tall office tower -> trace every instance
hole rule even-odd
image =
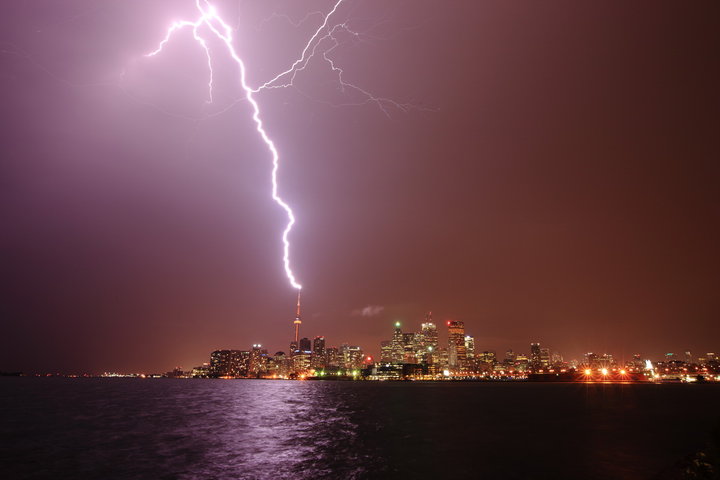
[[[505,363],[509,364],[513,364],[516,360],[516,356],[515,352],[511,349],[507,351],[506,350],[505,359]]]
[[[266,367],[266,371],[269,376],[275,376],[282,375],[282,367],[285,355],[283,351],[279,351],[272,356],[268,356],[267,361]]]
[[[691,364],[693,363],[693,359],[692,355],[690,351],[685,351],[685,361],[687,364]]]
[[[444,369],[449,367],[449,353],[448,348],[444,347],[438,347],[437,351],[437,355],[438,363],[437,361],[438,368]]]
[[[547,368],[550,366],[551,362],[550,353],[550,349],[548,348],[541,348],[540,351],[540,363],[542,368]]]
[[[526,371],[528,370],[530,365],[528,356],[524,354],[517,354],[516,356],[515,367],[520,371]]]
[[[339,349],[336,347],[327,347],[326,349],[327,367],[340,367],[340,360]]]
[[[530,348],[530,365],[533,369],[537,369],[541,368],[541,349],[539,343],[531,343]]]
[[[248,371],[249,376],[257,376],[260,370],[260,356],[261,344],[253,344],[250,351],[249,360],[249,373]]]
[[[418,364],[426,361],[426,355],[427,351],[424,345],[424,337],[422,331],[413,333],[413,344],[415,360]]]
[[[359,346],[354,346],[347,344],[342,344],[340,348],[340,354],[342,359],[341,363],[343,368],[348,369],[358,369],[362,368],[363,356],[363,352]]]
[[[308,351],[298,350],[292,358],[293,364],[293,369],[295,373],[299,374],[303,374],[310,369],[311,353]]]
[[[300,325],[302,324],[301,319],[300,289],[299,291],[298,289],[297,296],[296,316],[293,323],[295,332],[294,335],[294,340],[291,344],[290,349],[290,354],[292,355],[296,353],[299,349],[299,333]]]
[[[474,357],[475,350],[474,337],[469,335],[465,335],[465,341],[466,355],[468,360],[472,360]]]
[[[640,354],[635,354],[633,355],[632,366],[634,368],[641,369],[644,367],[645,363],[642,358]]]
[[[403,363],[404,355],[404,339],[402,331],[400,322],[395,322],[395,330],[391,341],[392,355],[392,363]]]
[[[392,363],[392,342],[389,340],[385,340],[380,342],[381,356],[380,361],[384,363]]]
[[[429,311],[425,318],[425,322],[421,324],[422,343],[421,347],[424,353],[423,361],[427,363],[437,363],[438,347],[438,334],[436,325],[432,321],[432,313]]]
[[[326,365],[326,361],[325,338],[322,336],[316,336],[313,341],[313,347],[311,357],[311,366],[316,369],[320,368],[324,368]]]
[[[448,347],[449,363],[450,367],[458,367],[462,368],[466,365],[467,359],[465,343],[465,339],[464,322],[460,321],[451,321],[447,321],[448,333]]]
[[[415,333],[403,333],[403,363],[416,363],[416,356],[415,337]]]
[[[298,346],[298,350],[305,353],[310,354],[312,350],[311,343],[311,341],[306,337],[304,337],[300,339]]]
[[[560,366],[563,364],[564,360],[562,356],[559,352],[553,352],[551,356],[551,365],[556,366]]]
[[[262,345],[258,344],[254,344],[251,351],[249,352],[248,371],[248,375],[252,377],[256,377],[266,372],[268,364],[268,354],[267,350],[262,348]]]

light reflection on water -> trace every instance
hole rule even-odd
[[[576,478],[580,479],[649,478],[701,447],[719,418],[720,385],[595,385],[565,384],[332,382],[326,381],[71,379],[0,378],[0,464],[4,478],[151,479],[481,478]],[[686,410],[702,414],[702,421],[687,421]]]
[[[329,389],[312,382],[273,381],[269,382],[251,381],[247,382],[233,382],[221,392],[211,392],[213,404],[202,415],[194,416],[190,424],[181,431],[190,435],[194,441],[206,445],[205,456],[201,471],[191,473],[217,475],[221,477],[240,475],[261,478],[308,478],[342,473],[347,478],[363,472],[357,454],[357,426],[350,421],[346,399],[353,392],[339,392],[334,388]]]

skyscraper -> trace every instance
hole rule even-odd
[[[392,363],[392,345],[390,340],[385,340],[381,342],[380,346],[381,352],[381,356],[380,361],[384,363]]]
[[[403,363],[404,353],[404,338],[400,322],[395,322],[395,328],[391,342],[392,358],[392,363]]]
[[[363,353],[362,349],[358,346],[354,346],[346,344],[342,344],[340,348],[340,353],[342,360],[342,367],[346,369],[358,369],[362,367],[363,357]]]
[[[327,363],[327,367],[339,367],[341,362],[340,363],[340,358],[339,351],[337,347],[326,347]]]
[[[258,344],[253,344],[252,349],[249,354],[248,375],[252,377],[258,376],[267,370],[267,350],[262,349],[262,345]]]
[[[449,365],[452,367],[465,367],[467,359],[465,343],[465,339],[464,322],[450,320],[447,321],[448,331],[448,343]]]
[[[472,360],[474,357],[475,350],[474,337],[469,335],[465,335],[465,341],[466,355],[468,360]]]
[[[311,357],[311,366],[316,369],[326,367],[326,362],[325,339],[323,336],[316,336],[313,341],[313,345]]]
[[[438,334],[436,326],[432,321],[432,313],[428,312],[425,317],[425,322],[421,324],[421,332],[422,336],[421,347],[423,354],[420,360],[429,363],[437,363],[438,345]]]
[[[403,363],[416,363],[416,354],[415,333],[403,333]]]
[[[540,351],[540,363],[542,368],[547,368],[550,366],[551,362],[551,358],[550,349],[548,348],[541,348]]]
[[[531,368],[535,369],[539,369],[541,366],[541,351],[539,343],[531,343],[530,348],[530,364]]]

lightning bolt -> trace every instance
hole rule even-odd
[[[287,216],[287,223],[282,233],[283,251],[283,262],[286,275],[292,287],[299,290],[303,287],[297,280],[291,267],[289,235],[296,221],[292,208],[278,193],[278,176],[280,157],[277,148],[265,129],[261,115],[260,107],[254,95],[264,90],[296,87],[294,82],[298,74],[306,69],[309,63],[316,55],[321,57],[335,74],[341,90],[350,89],[364,97],[362,101],[343,105],[359,105],[367,103],[375,103],[389,118],[388,105],[404,111],[411,105],[397,103],[392,100],[376,96],[343,78],[343,71],[328,55],[342,44],[337,33],[344,31],[354,38],[360,38],[361,34],[350,29],[346,22],[331,25],[330,20],[345,0],[335,0],[328,13],[313,12],[300,22],[318,13],[322,16],[322,22],[302,49],[298,58],[287,68],[259,86],[254,88],[248,85],[246,77],[246,66],[234,47],[233,30],[221,17],[209,0],[195,0],[198,17],[192,21],[184,20],[173,23],[168,29],[165,36],[154,50],[145,56],[152,57],[160,54],[175,34],[184,29],[190,29],[193,37],[205,52],[209,72],[208,83],[208,103],[213,101],[213,58],[205,35],[210,35],[224,44],[228,54],[240,69],[240,85],[244,93],[244,98],[251,105],[253,120],[258,133],[271,155],[272,163],[271,179],[272,185],[271,195],[274,202],[282,208]]]

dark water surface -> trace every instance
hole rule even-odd
[[[720,385],[600,385],[509,383],[425,383],[222,380],[0,378],[0,477],[7,479],[35,478],[114,479],[191,479],[427,478],[540,479],[649,479],[703,446],[720,419]]]

